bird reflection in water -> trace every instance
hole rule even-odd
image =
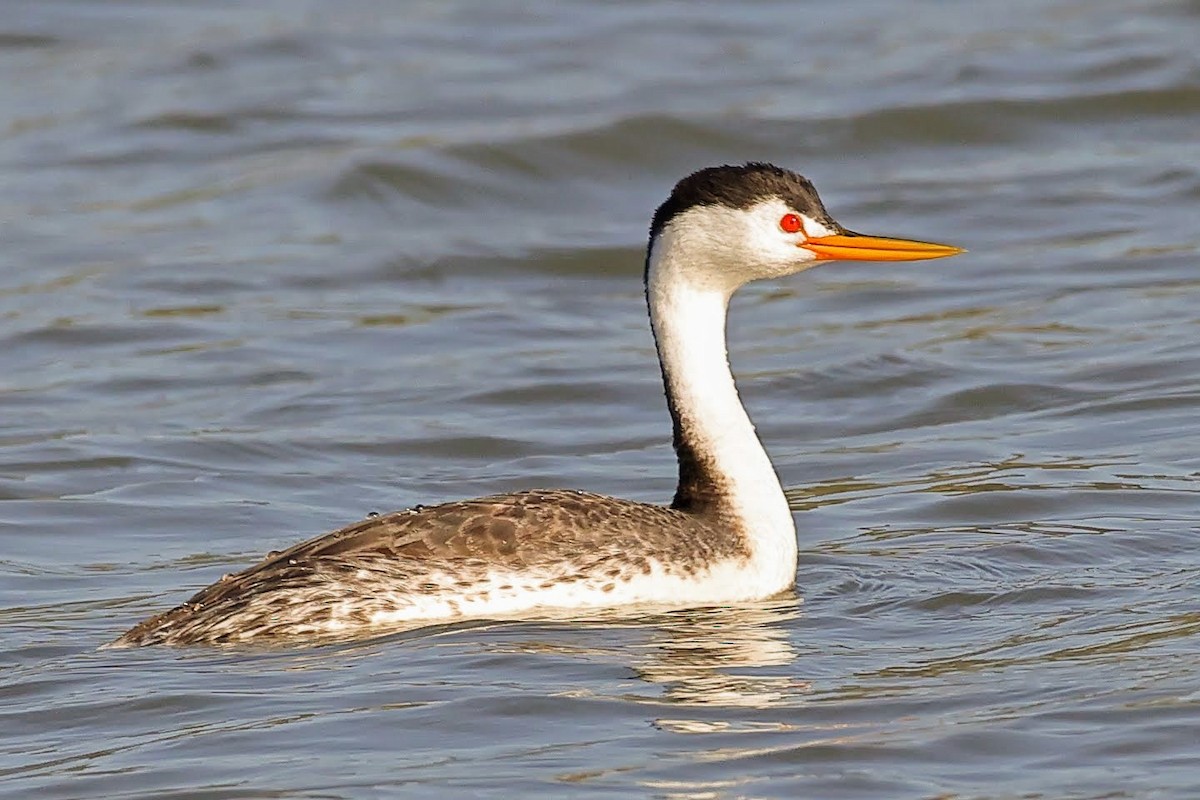
[[[797,653],[789,638],[789,624],[800,615],[799,600],[793,595],[734,606],[662,611],[644,616],[633,623],[628,616],[600,615],[570,622],[571,636],[564,636],[566,624],[540,625],[543,635],[487,644],[488,651],[498,653],[553,654],[627,664],[644,683],[656,688],[656,692],[622,692],[622,701],[653,705],[764,709],[791,706],[810,691],[810,683],[793,675]],[[655,720],[657,725],[681,731],[728,730],[731,723],[671,718]],[[581,644],[583,637],[593,641]]]

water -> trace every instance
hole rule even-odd
[[[0,36],[0,666],[0,794],[22,798],[481,797],[1180,798],[1200,796],[1200,549],[1197,536],[1200,131],[1200,6],[1193,2],[795,3],[101,3],[9,2]],[[659,501],[673,490],[667,424],[638,282],[648,215],[678,177],[702,165],[768,158],[812,176],[836,217],[856,230],[954,242],[972,252],[940,263],[834,266],[743,292],[731,313],[732,356],[742,389],[796,509],[801,549],[797,596],[752,606],[553,624],[466,625],[310,650],[95,650],[134,622],[268,551],[380,510],[538,485],[570,486]]]

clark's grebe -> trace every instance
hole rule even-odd
[[[827,214],[812,184],[802,176],[765,163],[704,168],[680,181],[652,218],[644,275],[649,314],[661,365],[679,468],[678,488],[669,507],[568,490],[533,490],[410,509],[373,517],[290,548],[200,591],[185,603],[138,624],[113,643],[117,646],[234,642],[374,634],[441,621],[638,604],[701,606],[764,598],[792,587],[797,567],[796,529],[781,485],[741,403],[728,365],[725,335],[727,305],[734,291],[749,281],[789,275],[831,260],[905,261],[946,257],[962,251],[947,245],[865,236],[845,230]]]

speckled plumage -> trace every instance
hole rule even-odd
[[[268,637],[336,635],[345,631],[404,624],[404,608],[443,607],[453,613],[485,592],[500,593],[528,590],[530,584],[590,584],[600,596],[641,575],[691,577],[716,562],[744,560],[748,555],[744,539],[717,514],[700,519],[679,510],[575,491],[550,490],[499,495],[380,515],[297,545],[207,587],[177,607],[142,622],[113,643],[118,646],[184,643],[226,643]],[[450,619],[458,613],[439,616],[419,615],[416,619]],[[380,592],[389,585],[403,591]]]

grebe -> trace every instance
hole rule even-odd
[[[645,291],[671,418],[680,479],[671,506],[654,505],[571,490],[532,490],[409,509],[373,517],[266,557],[264,561],[206,587],[185,603],[134,626],[111,646],[240,642],[370,635],[456,619],[505,617],[636,604],[703,606],[766,598],[793,586],[797,565],[796,530],[781,484],[741,403],[728,365],[725,335],[727,305],[734,291],[751,280],[786,276],[832,260],[904,261],[947,257],[963,251],[946,245],[860,235],[844,229],[828,215],[812,184],[802,176],[768,163],[706,168],[682,179],[652,217],[644,274]]]

